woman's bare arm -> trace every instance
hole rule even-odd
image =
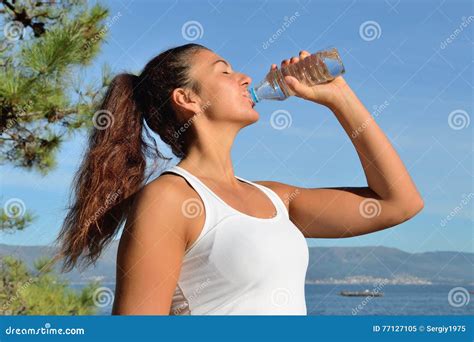
[[[177,186],[173,182],[163,177],[159,178],[145,187],[139,195],[135,208],[124,230],[119,247],[117,261],[117,281],[115,299],[112,314],[119,315],[169,315],[172,297],[176,287],[187,242],[186,226],[190,219],[184,216],[181,211],[184,193],[177,191]]]

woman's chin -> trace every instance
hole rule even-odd
[[[240,109],[232,113],[232,115],[228,116],[227,119],[233,122],[237,122],[246,126],[258,121],[259,119],[259,113],[255,110],[253,108],[249,107],[250,108]]]
[[[259,120],[259,114],[254,108],[250,108],[250,109],[246,111],[244,117],[250,121],[251,123],[255,122]]]

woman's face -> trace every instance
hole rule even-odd
[[[252,123],[258,120],[258,114],[253,108],[254,104],[250,98],[247,88],[252,81],[250,77],[242,73],[233,70],[230,64],[225,59],[211,51],[203,49],[196,53],[193,60],[193,65],[190,71],[190,76],[200,85],[200,92],[199,96],[204,112],[209,119],[230,122],[237,122],[244,126]]]

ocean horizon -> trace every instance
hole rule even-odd
[[[468,292],[468,297],[461,302],[449,298],[449,293],[457,286],[436,284],[422,285],[389,285],[374,287],[373,285],[361,284],[306,284],[305,288],[307,311],[307,315],[316,316],[331,316],[336,315],[353,316],[360,315],[365,316],[378,315],[474,315],[474,304],[470,297],[474,290],[474,286],[463,286]],[[340,295],[340,291],[362,291],[366,290],[384,293],[381,297],[364,296],[360,297],[349,297]],[[101,305],[96,315],[111,315],[113,297],[109,296],[109,300]],[[116,284],[108,283],[102,285],[113,292]],[[86,285],[74,284],[72,288],[79,290]]]

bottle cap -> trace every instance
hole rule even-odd
[[[248,91],[250,94],[252,100],[255,104],[259,102],[259,99],[256,93],[254,88],[249,86]]]

